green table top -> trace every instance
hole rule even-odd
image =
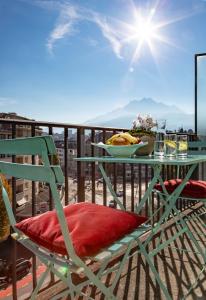
[[[186,158],[169,158],[163,157],[165,158],[159,158],[151,156],[143,156],[128,158],[113,157],[109,156],[91,157],[80,157],[74,159],[81,162],[87,162],[108,163],[119,163],[138,164],[159,165],[190,165],[199,163],[204,162],[206,162],[206,155],[188,155],[188,157]]]

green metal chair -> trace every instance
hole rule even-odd
[[[190,221],[197,222],[197,227],[195,235],[196,237],[196,245],[199,245],[199,240],[198,235],[206,238],[206,234],[198,230],[200,224],[206,231],[206,196],[205,198],[206,190],[206,183],[205,178],[202,178],[204,174],[205,174],[206,167],[204,163],[201,163],[195,171],[196,172],[195,176],[202,179],[201,181],[194,179],[191,182],[191,190],[194,184],[200,182],[202,186],[205,190],[203,196],[201,196],[201,190],[196,197],[194,191],[192,196],[189,195],[189,193],[185,195],[184,189],[176,201],[178,202],[173,216],[178,215],[183,215],[185,224],[189,223]],[[189,146],[188,155],[206,155],[206,141],[196,141],[192,142],[188,142]],[[195,280],[189,288],[185,297],[196,287],[201,277],[204,273],[206,269],[206,249],[202,249],[202,251],[194,253],[201,255],[203,259],[203,263],[202,268]],[[166,197],[173,192],[172,190],[168,191],[167,188],[161,189],[161,190],[154,188],[153,192],[159,196],[160,201],[164,202]],[[190,202],[190,211],[193,212],[189,215],[185,214],[184,210],[178,209],[178,204],[185,203],[188,201]],[[177,170],[177,179],[181,178],[182,171],[178,165]],[[194,235],[188,229],[187,233],[188,237],[194,240]],[[171,180],[163,182],[165,186]],[[184,252],[187,252],[187,249],[183,249]],[[198,186],[196,186],[195,189],[198,190]],[[201,204],[197,206],[195,204]]]
[[[49,251],[33,241],[20,230],[16,226],[16,222],[7,193],[1,181],[0,186],[2,190],[2,194],[5,205],[13,231],[12,237],[22,244],[36,255],[39,259],[46,267],[45,272],[41,275],[35,288],[30,297],[31,300],[35,299],[49,273],[53,272],[58,278],[64,282],[67,288],[50,299],[54,300],[69,294],[73,300],[75,296],[84,295],[83,288],[89,285],[95,285],[101,293],[105,295],[106,299],[115,299],[114,290],[126,262],[135,252],[130,251],[139,243],[139,239],[149,228],[143,225],[139,227],[101,251],[92,257],[87,257],[83,259],[76,254],[65,218],[64,209],[62,206],[60,196],[57,187],[58,184],[63,185],[65,180],[61,169],[59,165],[51,165],[49,156],[57,154],[54,142],[51,136],[23,138],[9,140],[0,140],[0,154],[15,155],[37,155],[41,157],[43,164],[41,165],[23,164],[0,161],[0,173],[17,178],[20,178],[33,181],[38,181],[47,183],[50,187],[55,208],[68,255],[62,255]],[[112,285],[108,288],[100,279],[111,272],[115,272],[115,276]],[[87,296],[88,300],[94,298]],[[77,277],[82,280],[76,281]]]
[[[189,148],[188,155],[206,155],[206,141],[196,141],[194,142],[189,142],[188,144]],[[196,202],[200,202],[204,204],[206,208],[206,198],[204,197],[200,197],[200,195],[197,197],[193,197],[182,195],[185,193],[183,193],[178,197],[178,201],[190,201],[196,203]],[[204,167],[206,172],[206,168],[205,164],[201,164],[198,169],[199,170],[195,170],[196,174],[195,178],[196,177],[202,177],[205,172],[204,171]],[[177,174],[176,178],[179,179],[181,176],[181,170],[179,165],[177,168]],[[161,191],[154,189],[154,192],[157,192],[160,196],[164,196],[164,192],[167,190],[163,191],[164,190]],[[201,178],[201,179],[203,182],[206,178]],[[206,180],[205,182],[205,190],[206,188]],[[196,181],[195,179],[194,182]],[[166,180],[165,183],[167,182]]]

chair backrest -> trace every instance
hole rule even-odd
[[[49,155],[57,155],[56,148],[52,136],[41,136],[37,137],[21,138],[14,139],[0,140],[0,154],[11,155],[36,155],[40,156],[43,164],[41,165],[24,164],[20,163],[7,162],[0,160],[0,173],[14,177],[28,180],[35,181],[45,182],[49,184],[54,202],[55,207],[61,228],[65,241],[68,253],[69,253],[71,257],[74,253],[73,245],[69,236],[68,226],[67,226],[62,205],[61,202],[57,187],[57,184],[64,184],[64,178],[63,173],[59,165],[54,165],[50,164]],[[11,225],[16,232],[19,233],[15,226],[16,222],[10,203],[7,192],[3,186],[2,182],[0,180],[0,185],[2,188],[2,195]]]
[[[189,142],[189,154],[198,155],[202,155],[206,154],[206,141],[191,141],[193,142]]]
[[[10,139],[0,140],[0,154],[15,155],[40,155],[45,165],[50,165],[50,163],[48,159],[48,155],[56,155],[57,153],[55,145],[53,141],[52,136],[40,136],[36,137],[30,137],[26,138]]]
[[[0,173],[11,176],[19,178],[26,179],[34,181],[42,181],[50,183],[53,174],[56,183],[63,184],[64,182],[64,177],[61,169],[59,165],[51,166],[49,159],[49,155],[57,155],[56,147],[51,136],[45,136],[43,137],[38,137],[22,138],[14,139],[0,140],[0,154],[11,155],[39,155],[42,159],[43,165],[36,165],[16,163],[2,161],[0,160]]]
[[[188,154],[191,155],[206,155],[206,141],[191,141],[193,142],[189,142],[189,149]],[[193,177],[191,178],[198,180],[196,179],[202,180],[206,180],[206,164],[204,163],[200,163],[197,168],[194,172]]]

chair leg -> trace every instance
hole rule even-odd
[[[174,210],[177,216],[180,216],[179,220],[175,223],[178,225],[179,223],[184,228],[186,228],[186,232],[185,233],[193,243],[196,249],[198,254],[200,254],[204,262],[203,261],[203,266],[200,272],[195,279],[195,280],[191,285],[186,294],[181,300],[186,300],[188,295],[190,294],[192,290],[196,287],[199,281],[206,269],[206,250],[205,248],[205,252],[201,247],[193,234],[190,230],[188,226],[186,220],[187,220],[187,216],[186,219],[181,217],[182,212],[180,211],[175,207]],[[205,206],[206,208],[206,204],[205,202]]]
[[[68,269],[67,277],[65,277],[57,270],[53,267],[51,265],[51,271],[68,286],[68,289],[57,295],[52,297],[53,298],[50,299],[55,300],[59,299],[59,296],[64,296],[68,295],[71,296],[71,299],[74,299],[74,296],[80,295],[84,295],[81,291],[83,287],[82,285],[82,288],[76,286],[72,283],[72,279]],[[97,287],[106,297],[107,300],[117,300],[112,291],[111,288],[106,287],[101,281],[101,279],[96,276],[87,266],[84,266],[85,270],[85,274],[88,278],[88,281],[86,285],[83,286],[85,286],[90,284],[91,283]],[[87,299],[94,299],[90,297],[88,298],[87,296]]]
[[[198,275],[194,283],[190,286],[189,290],[188,290],[186,295],[183,296],[185,297],[180,300],[186,300],[187,298],[188,295],[189,297],[190,292],[197,287],[198,283],[200,280],[203,274],[203,276],[204,276],[203,272],[204,273],[206,269],[206,265],[204,265],[202,270],[201,271]]]
[[[174,209],[175,213],[176,211],[177,216],[180,216],[179,221],[179,222],[182,226],[182,227],[187,229],[186,234],[188,234],[189,237],[192,241],[198,252],[202,257],[204,261],[204,264],[206,264],[206,258],[203,250],[196,239],[195,238],[193,234],[190,230],[187,224],[184,219],[183,217],[182,219],[181,213],[180,211],[176,209],[176,206]]]
[[[138,245],[140,249],[142,255],[145,257],[146,261],[149,265],[149,266],[155,277],[156,282],[157,281],[165,296],[165,299],[170,300],[172,300],[171,295],[169,293],[167,288],[166,287],[163,283],[155,267],[153,262],[142,243],[138,240],[137,241]]]
[[[107,300],[117,300],[116,296],[113,293],[110,288],[106,287],[101,281],[94,276],[93,281],[92,281],[97,288],[105,295]]]
[[[41,276],[39,279],[39,280],[34,290],[31,295],[31,299],[30,297],[31,300],[35,300],[38,293],[44,281],[48,275],[50,271],[51,267],[50,269],[50,265],[48,265],[46,270],[45,271]]]

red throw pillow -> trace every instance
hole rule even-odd
[[[206,198],[206,183],[205,181],[195,180],[189,180],[186,184],[181,194],[182,197],[197,198]],[[172,179],[164,182],[166,189],[170,195],[182,182],[182,179]],[[160,184],[156,184],[154,188],[162,192],[162,188]]]
[[[147,220],[147,217],[136,215],[138,214],[123,211],[100,205],[85,202],[83,203],[71,204],[64,208],[65,217],[76,254],[81,257],[93,255],[103,248],[108,246],[125,235],[132,231]],[[59,222],[55,211],[50,211],[41,215],[29,218],[16,224],[16,227],[38,244],[48,249],[52,252],[55,252],[66,256],[67,253]]]

